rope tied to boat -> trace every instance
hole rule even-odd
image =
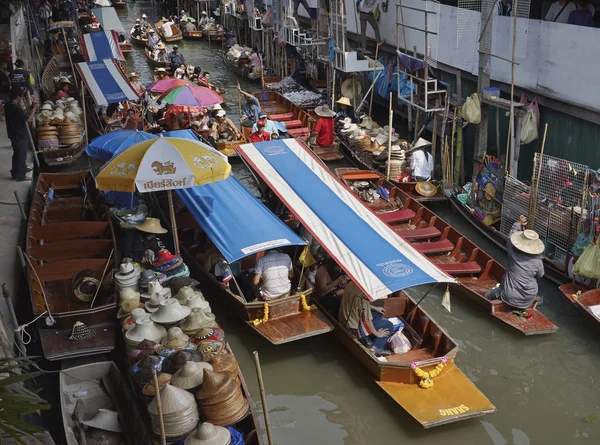
[[[433,379],[441,373],[444,368],[447,361],[447,357],[443,357],[440,363],[432,370],[428,372],[423,370],[419,368],[416,362],[411,362],[411,367],[414,371],[416,375],[420,378],[419,386],[424,389],[428,389],[434,386]]]
[[[300,297],[300,300],[302,311],[309,311],[316,310],[317,308],[314,304],[310,305],[308,305],[306,300],[306,296],[302,294]]]
[[[267,323],[269,316],[269,308],[268,303],[265,302],[263,308],[263,315],[262,319],[258,319],[258,318],[253,321],[253,325],[256,326]]]

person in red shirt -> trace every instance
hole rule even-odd
[[[319,117],[319,118],[313,130],[312,136],[310,141],[312,145],[317,145],[322,148],[328,148],[334,143],[334,119],[335,113],[330,110],[329,106],[326,104],[315,108],[315,112]]]
[[[264,131],[266,123],[264,119],[260,119],[257,123],[257,131],[251,134],[250,142],[259,142],[270,141],[271,139],[270,135],[266,132]]]

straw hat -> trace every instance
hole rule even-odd
[[[136,273],[136,269],[134,265],[130,262],[126,262],[121,264],[119,270],[115,275],[115,279],[121,281],[123,281],[131,279]]]
[[[212,111],[216,111],[223,110],[223,109],[220,104],[216,104],[212,107]]]
[[[354,97],[354,86],[353,77],[349,77],[343,81],[340,87],[340,92],[342,96],[349,97]],[[362,92],[362,86],[360,82],[356,82],[357,89],[356,94],[357,97],[361,96]]]
[[[172,375],[164,372],[157,374],[158,385],[160,390],[165,386],[171,382]],[[157,394],[156,393],[155,386],[153,380],[144,386],[142,390],[143,394],[153,397]]]
[[[166,340],[172,340],[179,337],[184,337],[186,341],[189,340],[189,337],[183,333],[183,331],[178,327],[172,327],[167,330],[167,333]]]
[[[188,297],[184,304],[190,308],[190,309],[199,308],[206,312],[211,312],[211,308],[209,303],[205,300],[203,296],[199,295],[194,295],[189,297]]]
[[[184,445],[229,445],[231,442],[231,434],[228,429],[220,426],[216,426],[205,421],[201,426],[190,434],[185,440]]]
[[[359,127],[364,128],[371,129],[377,126],[377,124],[368,116],[364,118],[363,118],[359,125]]]
[[[139,307],[132,310],[130,315],[123,320],[122,325],[125,332],[133,328],[138,320],[146,316],[147,316],[147,312],[143,308]]]
[[[150,319],[156,323],[167,324],[174,324],[179,322],[190,315],[191,309],[188,307],[181,305],[177,299],[171,298],[161,302],[158,310],[150,315]]]
[[[230,372],[233,378],[237,378],[239,371],[239,365],[235,357],[231,354],[220,354],[213,357],[210,362],[212,366],[214,371],[219,372]]]
[[[193,308],[188,317],[184,321],[180,323],[179,327],[183,330],[183,332],[189,335],[193,334],[205,327],[214,326],[216,318],[214,314],[206,312],[200,308]]]
[[[203,362],[190,362],[192,361],[186,363],[183,367],[174,374],[172,379],[171,384],[180,388],[188,390],[198,387],[203,383],[204,373],[204,369],[213,370],[213,368],[210,364]]]
[[[217,372],[207,369],[203,369],[203,381],[202,386],[196,394],[196,398],[199,399],[201,404],[206,405],[213,405],[228,399],[239,387],[237,383],[233,380],[232,375],[228,372]]]
[[[430,182],[418,182],[415,186],[415,191],[419,194],[425,197],[428,197],[433,196],[438,193],[437,192],[437,188]]]
[[[125,300],[121,305],[117,314],[117,318],[121,320],[126,318],[130,316],[134,310],[139,308],[143,308],[143,305],[137,300],[132,299],[130,300]]]
[[[350,98],[343,96],[339,99],[338,98],[337,103],[342,105],[351,106]]]
[[[107,431],[116,432],[124,432],[120,425],[119,420],[118,413],[114,411],[106,409],[98,409],[97,413],[92,419],[88,420],[82,421],[83,424],[91,427]]]
[[[316,107],[314,111],[318,116],[325,117],[331,117],[335,116],[335,112],[331,111],[328,105],[324,103],[324,105]]]
[[[519,250],[525,253],[533,255],[539,255],[544,251],[545,247],[543,242],[539,238],[538,233],[533,230],[527,229],[528,230],[520,231],[516,232],[511,235],[510,239],[513,245]]]
[[[144,305],[147,311],[151,313],[156,312],[159,308],[161,303],[165,301],[165,298],[160,294],[162,293],[153,293],[150,298]]]
[[[182,286],[177,293],[176,297],[178,301],[182,304],[185,304],[188,298],[197,294],[203,298],[204,298],[202,292],[199,291],[190,286]]]
[[[49,103],[44,103],[40,109],[40,110],[44,110],[53,111],[53,108],[51,104]]]
[[[166,338],[164,342],[163,346],[167,348],[178,349],[184,348],[188,344],[189,340],[189,336],[183,333],[183,331],[178,327],[172,327],[168,329]]]
[[[163,349],[159,351],[159,354],[164,355],[169,355],[175,351],[183,349],[189,344],[187,338],[190,338],[185,334],[182,336],[176,337],[163,343]]]
[[[154,280],[149,283],[147,287],[147,292],[143,292],[140,297],[144,300],[149,300],[153,295],[158,294],[160,295],[164,288],[163,287],[158,280]]]
[[[136,227],[139,230],[148,233],[159,234],[163,234],[169,232],[164,228],[162,227],[159,219],[150,217],[147,217],[144,222]]]
[[[149,317],[142,317],[136,321],[136,325],[125,333],[126,342],[134,346],[146,339],[155,342],[159,342],[166,334],[166,329],[160,325],[155,323]]]
[[[132,78],[138,78],[138,75],[134,72],[133,72],[129,74],[129,78],[131,79]]]
[[[169,288],[170,287],[173,293],[177,295],[182,287],[189,286],[193,288],[199,285],[198,281],[192,278],[188,277],[175,277],[168,281]],[[195,291],[198,292],[200,291]]]
[[[158,73],[167,73],[166,69],[161,67],[162,68],[157,68],[156,71]]]
[[[166,436],[171,438],[186,435],[196,427],[199,421],[199,414],[194,397],[190,392],[167,383],[160,391],[160,395],[162,408],[162,415],[164,423],[164,428]],[[155,398],[148,404],[148,411],[151,416],[152,429],[156,434],[161,431],[157,405],[157,399]]]
[[[217,340],[205,340],[197,343],[197,352],[201,353],[204,361],[210,361],[212,357],[222,353],[227,353],[227,350],[225,348],[225,342]]]
[[[217,327],[205,327],[196,332],[191,338],[191,341],[196,344],[204,341],[217,340],[221,341],[224,335],[224,331]]]
[[[120,304],[122,305],[125,301],[129,300],[140,301],[140,293],[136,291],[132,288],[125,288],[121,290],[119,294],[120,298]]]

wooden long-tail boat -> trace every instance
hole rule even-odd
[[[123,41],[125,42],[119,42],[119,46],[121,50],[122,54],[123,52],[124,54],[133,52],[133,44],[128,41]]]
[[[360,182],[368,183],[367,187],[374,189],[383,187],[389,190],[389,199],[377,198],[369,202],[362,201],[396,232],[419,252],[424,255],[441,270],[457,279],[458,283],[451,285],[453,292],[479,306],[496,318],[527,335],[545,334],[555,332],[559,329],[535,308],[540,300],[535,300],[527,310],[527,318],[513,313],[514,309],[500,300],[490,301],[484,297],[487,292],[499,284],[505,272],[505,268],[471,241],[422,204],[401,190],[392,183],[382,178],[377,179],[373,177],[371,172],[364,172],[363,177],[354,169],[336,169],[337,176],[360,195]]]
[[[157,32],[163,41],[168,42],[173,42],[178,41],[183,39],[183,37],[182,33],[180,29],[177,25],[173,24],[171,25],[172,35],[168,37],[167,37],[163,34],[161,26],[162,26],[162,22],[158,22],[154,24],[157,31]]]
[[[600,325],[600,289],[590,289],[580,284],[571,282],[558,287],[561,291],[568,299],[572,303],[580,309],[592,320]]]
[[[129,34],[130,39],[133,45],[140,47],[144,47],[147,45],[148,41],[147,37],[145,38],[139,37],[135,37],[132,33],[133,29],[132,29]]]
[[[209,29],[207,30],[203,30],[202,33],[202,38],[208,40],[209,42],[212,41],[218,41],[223,40],[225,34],[225,30]]]
[[[272,91],[264,91],[253,94],[259,100],[262,109],[266,112],[270,120],[286,123],[286,131],[289,136],[299,139],[306,144],[312,128],[315,124],[318,117],[313,116],[280,94]],[[339,151],[339,139],[336,137],[332,146],[325,148],[314,148],[312,149],[319,158],[325,162],[343,159],[344,155]]]
[[[195,31],[186,31],[184,26],[184,28],[182,28],[182,35],[184,39],[193,40],[197,40],[201,39],[203,34],[202,30],[198,29]]]
[[[170,62],[159,62],[153,58],[153,55],[151,51],[147,48],[145,48],[146,59],[149,64],[154,67],[161,68],[170,68]]]
[[[260,80],[260,77],[256,78],[256,77],[253,78],[249,77],[250,71],[248,67],[249,62],[241,65],[241,66],[228,58],[226,54],[227,50],[224,48],[222,52],[222,60],[227,69],[239,76],[251,80]]]
[[[40,318],[37,323],[44,355],[48,360],[58,360],[77,356],[104,353],[114,349],[116,306],[112,281],[113,260],[116,256],[113,228],[107,211],[96,188],[95,181],[90,171],[56,174],[41,173],[33,195],[27,230],[26,249],[27,270],[33,315]],[[92,306],[89,296],[78,291],[77,280],[90,277],[101,282],[96,300]],[[93,338],[85,340],[68,340],[77,321],[83,323],[96,334]]]
[[[112,3],[114,8],[117,9],[122,9],[127,8],[127,4],[126,0],[113,0]]]

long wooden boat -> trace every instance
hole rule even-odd
[[[33,314],[40,317],[38,328],[44,355],[48,360],[58,360],[70,357],[103,353],[114,349],[116,305],[112,280],[113,259],[116,255],[113,228],[107,211],[96,188],[94,177],[90,171],[81,172],[56,174],[42,173],[39,177],[33,196],[28,223],[26,244],[27,270]],[[100,280],[105,269],[106,273],[93,307],[90,301],[76,296],[77,278],[90,277]],[[82,322],[96,333],[90,340],[69,340],[76,322]]]
[[[185,29],[182,30],[182,35],[184,39],[193,40],[197,40],[201,39],[203,34],[201,30],[191,31],[185,31]]]
[[[41,160],[49,167],[58,167],[72,164],[82,156],[85,150],[86,144],[85,132],[81,129],[81,138],[80,142],[69,145],[62,145],[57,148],[47,150],[38,148],[37,152],[40,156]]]
[[[236,146],[247,143],[249,141],[245,138],[235,141],[230,141],[216,142],[216,149],[221,153],[225,155],[229,158],[233,158],[240,157],[235,149]]]
[[[335,174],[360,196],[360,182],[367,183],[369,188],[383,187],[389,190],[389,199],[377,198],[370,202],[363,202],[396,232],[419,252],[424,255],[442,271],[456,278],[458,283],[451,286],[454,293],[479,306],[501,321],[527,335],[545,334],[555,332],[559,329],[536,308],[539,300],[534,301],[527,311],[527,318],[513,313],[514,309],[500,300],[490,301],[484,297],[487,292],[499,284],[505,272],[504,267],[466,237],[455,229],[426,207],[383,178],[373,179],[369,171],[362,177],[354,170],[338,169]]]
[[[571,282],[563,285],[559,287],[562,293],[567,297],[569,301],[575,305],[587,315],[589,319],[595,322],[600,326],[600,289],[590,289],[580,284]]]
[[[496,408],[459,368],[455,363],[455,358],[460,346],[420,307],[415,308],[415,304],[405,292],[399,292],[389,297],[371,304],[385,308],[387,318],[398,317],[406,324],[403,333],[411,342],[412,350],[402,354],[392,354],[384,358],[377,357],[357,340],[344,326],[317,301],[316,303],[335,325],[334,334],[343,345],[375,379],[377,384],[425,428],[433,427],[481,416],[495,412]],[[419,386],[420,379],[412,368],[412,363],[427,373],[445,361],[444,367],[439,376],[433,378],[434,386],[425,390]]]
[[[118,413],[127,444],[152,445],[154,442],[148,432],[136,403],[132,403],[134,397],[132,389],[114,362],[104,361],[73,367],[60,371],[59,380],[62,416],[67,445],[79,445],[86,442],[79,440],[82,429],[81,420],[87,421],[94,417],[99,409],[107,409]]]
[[[130,31],[129,36],[130,40],[132,43],[132,44],[136,46],[143,47],[147,46],[148,40],[147,38],[141,38],[135,37]]]
[[[119,46],[121,50],[122,54],[123,52],[124,54],[133,52],[133,44],[128,41],[124,41],[126,42],[119,42]]]
[[[283,297],[268,301],[268,322],[257,324],[253,322],[264,318],[266,306],[265,302],[259,301],[248,302],[241,293],[236,293],[230,288],[225,288],[217,281],[213,275],[207,272],[197,259],[197,255],[203,253],[193,238],[200,226],[191,214],[184,208],[176,217],[179,240],[182,254],[192,274],[198,277],[208,298],[214,301],[225,301],[232,314],[242,319],[247,325],[273,344],[282,344],[322,334],[332,330],[333,326],[319,310],[304,311],[302,303],[302,296],[309,305],[312,289],[296,293],[287,297]],[[259,252],[248,256],[241,261],[242,272],[247,271],[255,266],[256,260],[265,253]],[[169,226],[169,220],[163,210],[168,207],[157,205],[163,216],[163,223]],[[292,290],[299,283],[292,281]],[[300,276],[296,272],[295,277]]]
[[[163,41],[168,42],[173,42],[178,41],[183,39],[183,37],[182,33],[180,29],[177,25],[173,24],[171,25],[172,35],[168,37],[164,36],[161,26],[162,26],[162,22],[158,22],[154,24],[157,32]]]
[[[452,193],[449,200],[453,208],[456,210],[482,234],[499,247],[506,251],[507,238],[504,234],[492,226],[488,226],[474,216],[473,212],[467,207],[460,202],[454,193]],[[545,276],[550,280],[559,285],[573,281],[568,275],[565,263],[560,263],[560,267],[554,260],[543,255],[543,259],[545,268]]]
[[[116,9],[120,9],[127,8],[127,4],[126,0],[113,0],[112,3],[114,8]]]
[[[312,128],[316,121],[315,117],[310,114],[280,94],[273,91],[264,91],[255,93],[255,97],[260,101],[261,107],[267,114],[270,120],[286,123],[287,135],[301,140],[306,144]],[[336,136],[334,144],[330,147],[326,148],[317,148],[313,150],[318,157],[325,162],[343,159],[344,155],[339,151],[339,140]]]
[[[202,31],[202,38],[208,40],[208,41],[219,40],[223,40],[225,34],[225,30],[208,29],[210,30],[206,30]]]
[[[159,62],[154,59],[153,56],[152,52],[147,48],[145,48],[146,59],[149,64],[154,67],[159,68],[159,67],[166,68],[170,68],[170,63],[168,62]]]
[[[223,48],[222,55],[222,61],[226,68],[234,73],[239,76],[251,80],[260,80],[260,78],[249,78],[250,71],[247,63],[241,66],[229,59],[226,54],[227,50]]]

